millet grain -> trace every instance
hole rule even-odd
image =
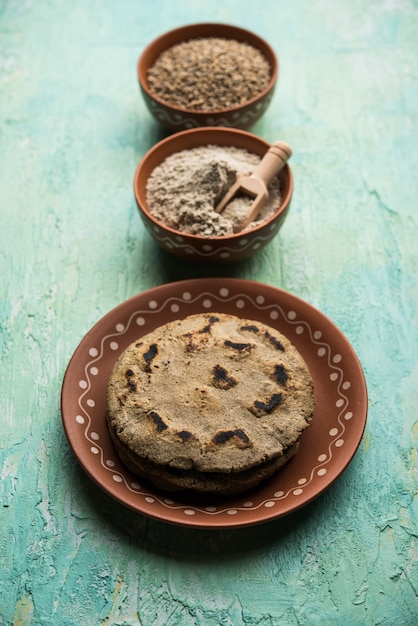
[[[229,108],[243,104],[257,95],[268,85],[271,77],[271,68],[269,62],[259,50],[249,44],[231,39],[213,38],[199,38],[177,44],[168,49],[161,54],[150,69],[147,76],[149,89],[160,99],[169,104],[185,109],[211,111]]]

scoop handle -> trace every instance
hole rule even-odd
[[[292,150],[289,145],[281,141],[279,141],[272,144],[250,176],[250,178],[257,178],[262,180],[267,185],[272,179],[282,168],[286,163],[292,154]]]

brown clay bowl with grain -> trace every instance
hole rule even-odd
[[[174,255],[187,261],[219,264],[240,261],[250,257],[268,245],[277,234],[283,224],[289,209],[293,192],[293,176],[288,163],[276,174],[280,181],[281,198],[280,204],[271,216],[249,230],[221,236],[208,237],[185,233],[171,228],[154,217],[147,204],[147,182],[154,169],[162,163],[169,156],[182,151],[209,145],[239,148],[262,157],[272,145],[263,139],[247,131],[225,128],[209,127],[184,131],[171,135],[151,148],[140,161],[134,176],[134,193],[139,212],[145,226],[151,236],[161,248]]]
[[[153,40],[144,50],[139,58],[137,70],[140,89],[147,107],[156,120],[168,130],[176,132],[197,127],[214,126],[248,129],[264,114],[272,99],[278,78],[279,64],[277,56],[268,42],[253,32],[229,24],[213,23],[196,23],[171,30]],[[260,88],[254,86],[252,95],[238,104],[234,101],[232,107],[224,104],[225,100],[217,102],[216,98],[221,98],[221,84],[211,90],[213,100],[209,106],[204,101],[200,103],[201,110],[176,103],[157,92],[149,83],[149,72],[161,54],[176,45],[196,40],[216,38],[249,45],[262,55],[269,67],[268,77]],[[161,82],[181,90],[185,80],[180,78],[181,69],[172,71],[167,79]],[[226,74],[227,79],[224,83],[229,85],[241,83],[244,90],[253,82],[242,77],[236,82],[233,77]],[[259,80],[260,72],[253,70],[254,80]],[[197,84],[197,91],[202,94],[202,85]],[[245,63],[241,63],[239,72],[244,71]],[[225,75],[225,68],[219,68],[221,74]]]

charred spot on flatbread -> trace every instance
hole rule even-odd
[[[197,352],[203,349],[204,346],[208,344],[212,330],[213,325],[219,322],[219,317],[214,315],[210,315],[206,323],[198,329],[184,333],[182,337],[185,342],[185,352],[190,353]]]
[[[184,442],[191,441],[197,441],[197,439],[195,435],[189,431],[187,430],[183,430],[176,433],[176,434],[179,439]]]
[[[233,430],[220,430],[216,432],[212,439],[212,443],[216,445],[221,445],[231,441],[233,438],[234,444],[240,447],[244,446],[246,447],[251,445],[250,439],[245,432],[241,429],[237,429]]]
[[[274,380],[280,385],[284,387],[285,387],[289,378],[289,376],[283,364],[279,364],[275,366],[273,376]]]
[[[129,368],[126,372],[127,385],[129,389],[130,392],[136,392],[137,390],[137,386],[135,381],[133,380],[134,376],[134,372],[130,369]]]
[[[250,353],[253,348],[254,348],[254,344],[246,342],[238,342],[232,341],[228,339],[224,341],[224,343],[225,347],[230,348],[232,349],[238,353],[243,354]]]
[[[213,325],[214,324],[219,321],[219,317],[211,315],[209,318],[208,323],[203,326],[198,332],[199,334],[210,333]]]
[[[286,350],[285,349],[282,342],[274,335],[270,333],[271,332],[266,330],[264,334],[266,338],[270,343],[272,345],[277,349],[284,352]]]
[[[143,354],[143,358],[145,363],[145,371],[147,372],[151,372],[151,364],[153,360],[154,360],[158,353],[158,346],[154,343],[152,343],[149,347],[147,351]]]
[[[253,404],[252,410],[257,417],[263,416],[267,414],[271,414],[282,402],[282,393],[276,393],[263,400],[255,400]]]
[[[155,411],[151,411],[150,410],[149,415],[154,425],[157,432],[158,433],[165,431],[168,427],[167,425],[159,414]]]
[[[216,364],[213,369],[213,375],[212,382],[214,386],[223,389],[229,389],[233,387],[238,384],[238,379],[228,372],[226,368],[218,364]]]
[[[259,328],[257,325],[253,324],[245,324],[247,325],[243,325],[239,328],[243,331],[247,331],[255,333],[260,333]]]

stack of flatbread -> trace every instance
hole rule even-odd
[[[260,322],[220,313],[200,313],[159,327],[130,345],[119,358],[109,379],[107,394],[107,420],[111,436],[122,462],[134,473],[150,481],[159,488],[170,491],[190,490],[204,493],[237,494],[255,486],[281,468],[298,450],[300,437],[311,421],[315,402],[313,384],[306,362],[290,341],[276,330]]]

